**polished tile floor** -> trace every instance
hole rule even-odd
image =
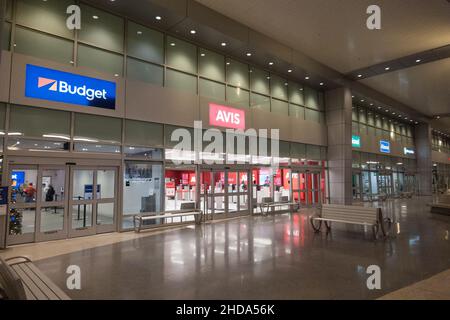
[[[450,217],[431,215],[426,204],[432,199],[422,198],[410,200],[394,200],[382,205],[386,213],[398,223],[392,229],[392,235],[386,240],[372,241],[370,230],[364,231],[357,227],[334,226],[332,234],[314,234],[307,220],[312,211],[306,211],[292,215],[278,215],[270,217],[248,217],[209,224],[199,227],[192,226],[114,243],[72,252],[36,261],[37,266],[62,288],[66,288],[66,270],[69,265],[81,266],[82,278],[82,291],[66,291],[73,299],[374,299],[431,277],[450,268]],[[368,291],[366,268],[370,265],[378,265],[381,269],[381,290]]]

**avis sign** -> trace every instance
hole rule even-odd
[[[228,128],[233,129],[240,129],[245,130],[246,126],[245,121],[245,111],[228,107],[212,103],[209,106],[209,113],[210,125],[213,126]]]
[[[28,64],[26,68],[25,93],[25,97],[78,105],[89,107],[95,107],[114,110],[116,107],[116,83],[84,76],[74,74]]]

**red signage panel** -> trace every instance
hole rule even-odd
[[[245,122],[245,111],[243,110],[228,107],[216,104],[211,103],[209,106],[209,113],[210,125],[215,126],[234,129],[241,129],[245,130],[246,127]]]

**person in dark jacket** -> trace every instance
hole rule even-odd
[[[48,188],[45,199],[46,202],[52,202],[54,201],[55,191],[52,185],[51,184]]]

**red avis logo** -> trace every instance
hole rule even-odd
[[[209,111],[210,125],[234,129],[241,129],[245,130],[246,127],[245,122],[245,112],[242,110],[211,103],[209,106]]]

